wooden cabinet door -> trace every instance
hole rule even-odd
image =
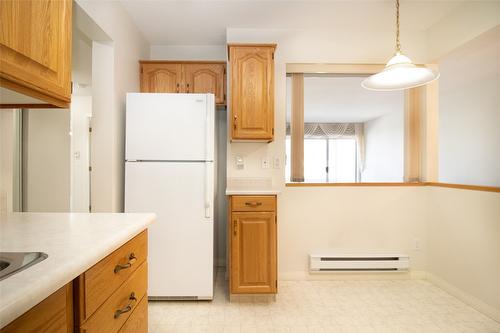
[[[230,105],[231,115],[231,139],[236,140],[261,140],[272,141],[274,134],[274,56],[275,46],[229,45],[230,65],[230,77],[231,101]]]
[[[277,287],[276,237],[276,221],[275,212],[232,212],[231,217],[231,268],[231,293],[276,293]]]
[[[181,92],[182,71],[182,67],[180,64],[160,63],[150,63],[146,64],[141,64],[141,92],[160,93],[177,93]]]
[[[225,64],[192,64],[183,64],[184,82],[184,92],[189,93],[213,93],[215,96],[215,104],[225,104],[224,81]]]
[[[73,332],[73,296],[72,283],[70,282],[29,310],[9,324],[0,330],[0,333],[31,332],[41,332],[62,333]]]
[[[72,0],[38,0],[34,1],[2,0],[0,4],[0,85],[27,95],[44,100],[51,104],[62,107],[67,107],[70,101],[71,89],[71,66]]]

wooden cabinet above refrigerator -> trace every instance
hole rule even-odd
[[[213,93],[217,105],[226,105],[226,87],[225,83],[226,67],[226,62],[198,61],[140,61],[141,92],[172,93]]]

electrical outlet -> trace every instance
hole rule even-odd
[[[277,156],[275,156],[273,160],[273,165],[274,169],[280,169],[281,165],[281,162],[279,157]]]
[[[269,159],[266,157],[264,157],[263,159],[262,157],[261,164],[262,169],[268,169],[269,167]]]
[[[419,251],[421,247],[420,245],[420,241],[417,237],[417,239],[415,239],[415,251]]]

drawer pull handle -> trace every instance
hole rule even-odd
[[[129,256],[129,261],[125,264],[120,264],[116,265],[114,269],[114,273],[118,273],[120,271],[124,269],[130,268],[137,260],[137,259],[134,253],[131,253]]]
[[[262,205],[262,202],[245,202],[245,205],[248,206],[253,207],[257,207]]]
[[[117,318],[122,314],[126,313],[132,310],[133,307],[137,301],[137,299],[134,292],[132,292],[129,297],[129,304],[123,308],[116,310],[114,316],[115,320]]]

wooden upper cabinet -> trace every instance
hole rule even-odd
[[[184,64],[184,92],[189,93],[214,93],[216,104],[225,104],[225,94],[224,83],[225,65],[221,64]]]
[[[188,93],[214,93],[216,105],[226,105],[225,78],[226,64],[223,62],[206,62],[186,61],[182,62],[170,61],[140,61],[141,67],[141,92]]]
[[[228,45],[229,52],[231,101],[230,105],[231,136],[231,140],[249,140],[272,141],[274,137],[274,54],[276,45],[257,45],[247,44],[241,45],[233,44]]]
[[[42,100],[59,107],[68,107],[71,96],[71,62],[72,0],[34,0],[30,1],[8,0],[1,0],[0,5],[0,86]]]
[[[179,64],[158,64],[142,64],[141,71],[141,92],[162,93],[176,93],[181,92],[182,72],[182,66]]]

